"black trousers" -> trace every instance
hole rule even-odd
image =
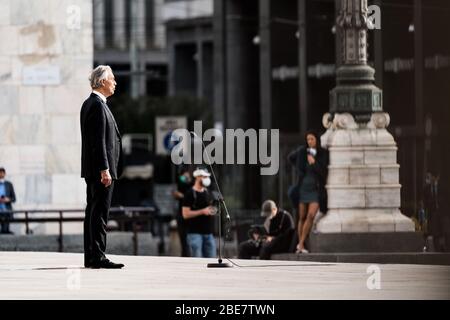
[[[271,242],[258,242],[254,240],[248,240],[243,242],[239,244],[238,253],[238,259],[251,259],[252,256],[259,256],[260,259],[266,260],[270,259],[271,255],[275,253],[280,253],[289,252],[291,242],[294,231],[292,230],[285,234],[274,238]]]
[[[100,178],[96,179],[85,179],[87,187],[87,205],[85,210],[84,229],[84,256],[85,262],[95,262],[105,259],[106,243],[106,228],[109,216],[109,211],[113,192],[114,180],[110,186],[106,187],[100,182]]]
[[[185,221],[181,214],[179,213],[176,218],[177,222],[177,229],[180,241],[181,249],[181,256],[184,257],[190,257],[190,248],[187,242],[187,235]]]
[[[0,212],[0,215],[1,233],[8,233],[10,232],[9,225],[9,220],[13,217],[12,213],[8,213]]]

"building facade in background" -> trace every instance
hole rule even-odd
[[[127,94],[134,98],[145,96],[166,96],[168,90],[167,85],[168,69],[167,71],[168,55],[166,41],[166,29],[165,22],[171,18],[189,15],[190,7],[183,5],[185,1],[145,0],[93,0],[94,31],[94,64],[109,64],[115,72],[118,85],[118,94]]]
[[[50,1],[16,0],[18,1],[0,1],[0,84],[0,166],[5,167],[9,180],[13,182],[17,197],[15,209],[64,208],[79,208],[85,205],[85,183],[80,177],[81,140],[79,125],[79,108],[90,91],[88,78],[93,65],[92,0]],[[35,233],[50,232],[55,225],[40,224],[33,229]],[[19,225],[12,225],[12,231],[19,232]]]
[[[212,109],[214,96],[213,60],[213,45],[214,39],[212,19],[213,15],[213,0],[195,0],[193,1],[179,1],[173,2],[173,5],[185,6],[189,8],[184,15],[178,14],[173,16],[169,15],[166,18],[167,47],[169,55],[169,95],[190,95],[206,101]]]
[[[118,84],[118,94],[128,94],[135,98],[148,94],[162,96],[166,95],[167,55],[165,49],[165,39],[163,18],[164,0],[135,0],[131,1],[121,0],[93,0],[94,24],[94,64],[109,64],[114,70]]]
[[[260,177],[258,168],[233,166],[225,167],[222,181],[227,199],[238,208],[257,208],[263,199],[270,197],[278,200],[282,206],[289,206],[286,188],[295,181],[295,174],[286,161],[286,154],[304,141],[303,134],[308,128],[323,132],[322,117],[329,109],[329,92],[335,85],[335,72],[340,53],[335,26],[336,9],[339,5],[338,0],[286,0],[282,1],[266,0],[241,1],[237,0],[214,0],[212,23],[213,40],[211,48],[213,59],[213,70],[206,79],[212,78],[214,121],[220,128],[279,128],[281,133],[280,150],[280,173],[274,177]],[[376,84],[383,89],[383,107],[391,116],[390,131],[399,145],[398,158],[400,165],[400,182],[402,186],[402,212],[409,216],[416,215],[421,201],[426,173],[440,174],[440,190],[448,193],[450,177],[450,150],[443,147],[450,138],[448,126],[450,119],[450,40],[444,31],[450,28],[450,3],[445,0],[372,0],[368,5],[377,5],[381,10],[381,28],[369,32],[369,63],[376,69]],[[198,96],[203,95],[199,70],[208,70],[203,60],[198,58],[200,44],[210,28],[209,19],[197,20],[188,19],[169,24],[168,39],[175,57],[170,60],[170,89],[182,88]],[[449,212],[448,201],[442,211]],[[187,67],[191,72],[182,72]]]

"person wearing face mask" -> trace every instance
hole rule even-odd
[[[321,148],[319,135],[312,131],[308,131],[305,135],[305,140],[306,144],[294,151],[288,156],[288,160],[298,170],[298,180],[296,193],[299,216],[298,223],[298,242],[296,249],[296,253],[309,253],[305,246],[305,242],[312,228],[315,217],[319,210],[324,214],[327,212],[327,194],[325,186],[327,181],[329,158],[328,150]]]
[[[187,241],[186,236],[186,223],[183,217],[182,212],[183,201],[185,196],[186,192],[192,188],[192,180],[190,171],[188,167],[182,167],[177,178],[177,189],[173,193],[174,198],[178,201],[178,211],[176,216],[178,236],[179,236],[181,248],[181,257],[190,257],[190,250]]]
[[[208,189],[211,183],[210,174],[206,169],[197,169],[192,173],[195,180],[193,187],[188,190],[184,196],[183,202],[182,213],[186,223],[186,230],[187,234],[186,238],[190,249],[190,253],[192,257],[204,257],[211,258],[216,256],[216,246],[215,239],[213,235],[214,227],[214,215],[216,211],[212,205],[212,197]]]
[[[0,168],[0,211],[1,233],[4,234],[9,234],[13,233],[9,229],[9,224],[8,220],[12,218],[12,213],[6,211],[12,211],[12,203],[16,201],[16,197],[15,195],[14,188],[11,182],[5,180],[6,171],[4,168]]]

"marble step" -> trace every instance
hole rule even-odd
[[[422,252],[425,244],[425,240],[421,232],[368,232],[352,233],[314,233],[310,234],[307,245],[310,251],[316,253],[328,253],[345,252],[349,253],[368,252]]]
[[[359,263],[382,264],[405,264],[428,265],[450,265],[450,253],[421,253],[413,252],[391,253],[366,253],[360,252],[358,253],[315,253],[303,254],[287,253],[275,254],[271,256],[271,260],[292,261],[305,261],[318,262],[341,263]]]

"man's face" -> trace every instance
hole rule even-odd
[[[5,177],[5,172],[1,171],[0,172],[0,179],[4,179]]]
[[[108,75],[107,79],[103,80],[103,86],[102,88],[106,97],[108,97],[114,94],[115,88],[117,83],[116,83],[114,75],[110,72]]]
[[[196,184],[200,184],[201,186],[201,178],[199,177],[194,177],[193,183]]]
[[[278,209],[275,207],[273,208],[269,211],[263,212],[261,213],[262,217],[266,218],[268,217],[272,217],[276,215]]]
[[[190,173],[188,172],[186,172],[182,174],[184,175],[182,176],[186,177],[187,181],[190,181],[191,179]]]
[[[198,176],[197,178],[196,176],[196,182],[202,185],[202,182],[203,178],[206,178],[202,176]]]

